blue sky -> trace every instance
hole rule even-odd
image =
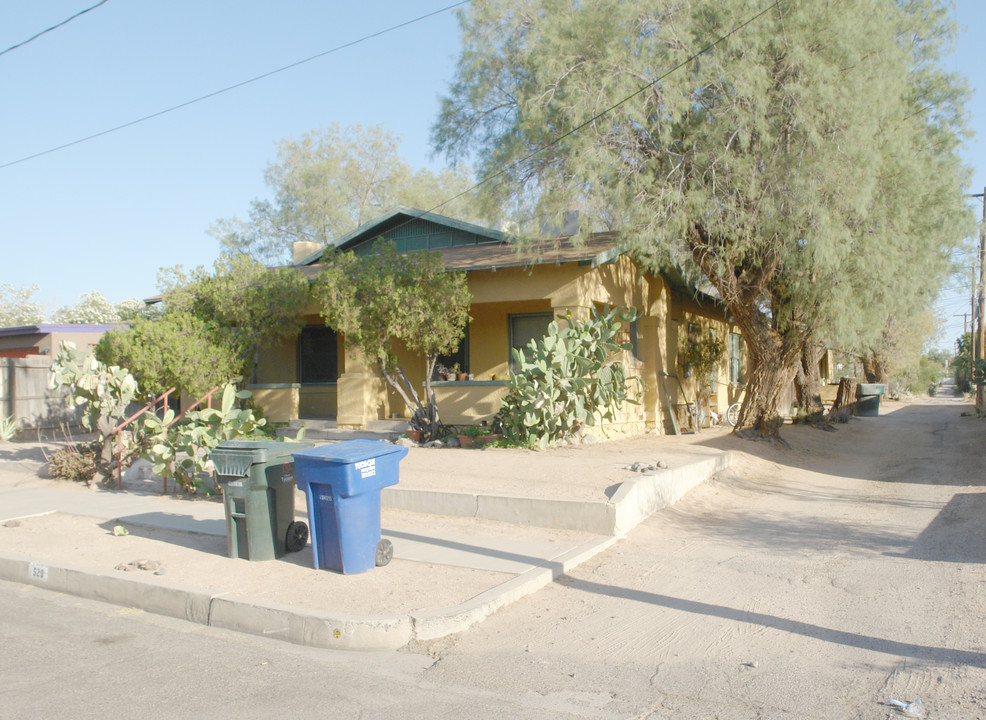
[[[95,288],[114,301],[155,294],[159,267],[210,265],[218,255],[218,242],[205,231],[218,218],[247,215],[250,200],[264,195],[263,168],[274,157],[276,142],[334,122],[380,124],[403,136],[402,155],[414,166],[440,167],[443,160],[431,156],[428,136],[459,51],[455,14],[448,11],[225,94],[69,148],[0,169],[0,283],[40,286],[36,297],[50,312]],[[452,4],[454,0],[376,0],[354,3],[283,0],[277,3],[126,0],[112,0],[0,58],[0,165],[94,134],[234,84]],[[983,131],[969,143],[964,156],[974,172],[969,192],[983,192],[986,174],[986,1],[958,0],[956,18],[966,29],[946,67],[966,75],[977,91],[970,106],[969,128]],[[0,6],[0,51],[95,4],[96,0],[8,0]],[[951,348],[969,304],[968,282],[946,291],[939,305],[946,321],[940,345]]]

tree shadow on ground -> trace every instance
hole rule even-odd
[[[972,416],[962,416],[972,408],[970,404],[947,400],[938,403],[888,404],[878,417],[852,417],[848,423],[831,425],[836,431],[827,432],[809,425],[784,425],[780,435],[790,447],[770,442],[745,440],[733,434],[712,435],[695,441],[697,445],[721,451],[739,451],[783,466],[825,473],[836,463],[845,476],[878,482],[986,487],[986,475],[971,449],[980,446],[986,436],[986,424]]]
[[[900,556],[907,558],[930,561],[986,564],[986,493],[961,493],[955,495],[941,510],[935,518],[914,541],[909,550]]]
[[[754,612],[720,605],[598,583],[566,576],[558,582],[571,588],[585,592],[649,604],[681,612],[720,618],[731,621],[745,623],[835,644],[938,664],[953,663],[982,668],[986,668],[986,654],[967,650],[921,645],[840,630],[763,613]]]

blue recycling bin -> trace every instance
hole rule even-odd
[[[298,486],[306,495],[315,567],[349,574],[362,573],[389,562],[393,549],[389,541],[381,540],[381,489],[397,484],[399,479],[399,462],[407,453],[407,448],[380,441],[354,440],[325,445],[293,453]]]

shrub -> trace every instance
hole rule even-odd
[[[621,351],[631,349],[630,343],[620,343],[622,322],[632,323],[638,315],[634,309],[606,308],[601,314],[594,309],[592,317],[585,321],[576,321],[569,312],[565,317],[568,327],[560,330],[557,322],[550,322],[547,335],[539,341],[532,340],[525,351],[514,350],[514,359],[519,368],[519,372],[512,372],[506,384],[508,391],[493,426],[501,429],[514,442],[522,445],[545,447],[549,442],[570,436],[585,426],[615,420],[624,403],[638,404],[643,390],[642,379],[627,376],[625,365],[619,359]],[[632,396],[628,390],[631,379],[638,383],[638,392]]]
[[[8,442],[12,440],[20,430],[19,423],[17,419],[13,417],[6,417],[0,416],[0,441],[4,442]]]
[[[98,361],[93,355],[82,352],[71,342],[64,342],[52,362],[50,388],[68,387],[69,391],[68,401],[71,405],[83,407],[81,422],[84,428],[99,435],[101,450],[96,460],[100,470],[108,474],[113,463],[113,431],[125,417],[128,406],[141,398],[137,383],[133,376],[127,369],[116,366],[108,366]],[[129,447],[124,449],[129,456],[136,448]]]
[[[101,443],[95,442],[91,443],[79,443],[59,449],[50,457],[48,466],[51,476],[55,478],[91,484],[97,469],[97,461],[101,448]]]
[[[265,424],[267,420],[256,418],[251,410],[240,410],[235,404],[252,396],[249,391],[237,392],[233,384],[227,384],[224,389],[220,409],[207,408],[188,412],[182,421],[168,427],[174,418],[174,412],[169,409],[161,420],[155,416],[146,417],[144,427],[149,437],[149,446],[143,455],[153,463],[153,472],[165,478],[171,477],[188,492],[201,490],[206,494],[212,494],[212,488],[201,481],[201,476],[214,448],[223,441],[250,436]]]

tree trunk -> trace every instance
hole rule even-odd
[[[747,267],[745,257],[739,256],[731,263],[721,264],[721,245],[729,240],[717,236],[700,222],[690,226],[687,238],[694,261],[718,292],[740,330],[750,354],[750,378],[747,384],[745,397],[734,432],[741,437],[779,439],[779,430],[783,422],[781,415],[782,404],[798,369],[801,349],[805,339],[811,334],[808,328],[790,321],[787,330],[779,329],[776,305],[783,302],[780,291],[772,286],[781,260],[779,254],[768,254]]]
[[[862,363],[864,376],[867,383],[887,383],[889,374],[887,360],[875,352],[870,352],[862,358]]]
[[[412,410],[411,428],[422,431],[422,441],[441,439],[446,429],[440,420],[438,409],[431,383],[431,378],[437,358],[436,355],[426,357],[426,375],[424,395],[424,403],[421,402],[418,395],[399,366],[395,372],[389,372],[385,363],[380,363],[381,371],[385,379],[401,396],[409,408],[417,408]]]
[[[824,349],[809,338],[802,347],[800,362],[794,379],[799,415],[804,415],[809,422],[819,420],[824,410],[820,395],[821,379],[818,364]]]
[[[848,422],[848,420],[854,411],[856,399],[857,379],[850,377],[843,377],[840,381],[839,387],[836,399],[828,415],[829,420],[842,423]]]
[[[743,437],[755,437],[778,438],[783,420],[780,413],[785,389],[789,387],[797,370],[796,366],[789,360],[785,362],[783,353],[778,351],[757,359],[754,356],[751,348],[751,367],[750,378],[746,388],[746,394],[734,432]]]

